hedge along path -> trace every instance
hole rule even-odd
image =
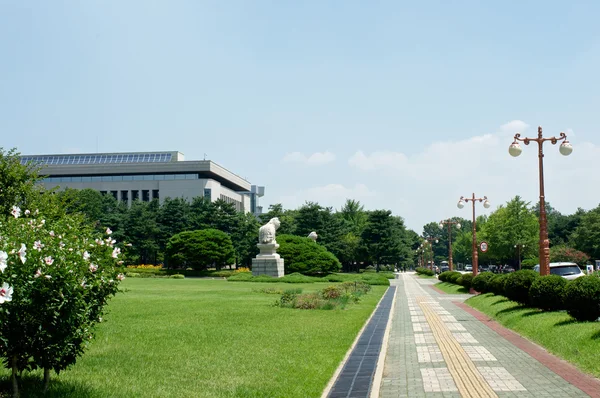
[[[450,373],[451,374],[462,397],[467,398],[497,398],[498,396],[493,390],[480,373],[468,355],[453,335],[444,324],[438,314],[433,310],[429,304],[430,299],[428,297],[418,296],[417,301],[423,312],[441,351]]]

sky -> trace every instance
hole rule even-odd
[[[548,138],[564,131],[575,149],[569,158],[559,154],[558,145],[544,144],[546,200],[563,214],[596,207],[600,201],[600,130],[597,124],[600,106],[600,3],[592,0],[560,1],[359,1],[346,0],[266,1],[142,0],[0,1],[0,146],[31,154],[155,151],[181,151],[187,160],[210,159],[255,184],[266,186],[262,206],[278,203],[293,209],[310,200],[339,210],[347,198],[358,200],[368,209],[388,209],[404,218],[407,226],[420,233],[424,224],[456,216],[471,218],[470,206],[460,210],[455,206],[461,195],[487,196],[493,207],[476,206],[477,214],[487,214],[517,195],[534,204],[539,200],[537,145],[523,146],[522,156],[513,159],[507,152],[515,132],[534,138],[540,125]]]

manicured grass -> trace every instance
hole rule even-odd
[[[284,290],[291,288],[289,284],[231,282],[223,280],[126,279],[121,286],[127,291],[112,300],[105,321],[99,325],[97,337],[75,366],[53,378],[48,397],[302,397],[319,397],[362,326],[387,288],[383,286],[376,286],[356,304],[350,305],[344,310],[298,310],[272,306],[279,296],[252,291],[257,289],[279,287]],[[313,283],[293,286],[307,292],[319,290],[332,284]],[[31,388],[21,396],[39,396]],[[5,382],[2,391],[9,391]],[[7,376],[9,371],[5,370],[1,374]]]
[[[446,282],[441,282],[434,285],[434,286],[448,294],[468,294],[469,290],[462,286]]]
[[[542,346],[555,355],[570,362],[584,371],[600,378],[600,322],[577,322],[565,312],[546,312],[533,308],[524,307],[503,297],[489,293],[469,298],[466,303],[493,318],[506,327],[515,331]]]
[[[437,277],[435,275],[431,276],[423,274],[417,274],[420,278],[429,279],[433,279]]]

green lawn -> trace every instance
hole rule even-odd
[[[448,294],[468,294],[469,292],[470,291],[462,286],[446,282],[440,282],[434,285],[434,286]]]
[[[373,286],[371,292],[362,298],[359,304],[349,306],[344,310],[298,310],[274,307],[278,295],[253,292],[261,287],[301,288],[306,292],[318,290],[331,284],[289,284],[230,282],[223,280],[126,279],[121,286],[127,291],[113,299],[109,306],[110,312],[98,329],[97,337],[75,366],[56,377],[54,373],[49,397],[319,397],[362,326],[387,288],[383,286]],[[24,391],[24,396],[36,396],[36,392]],[[8,391],[6,381],[3,390]]]
[[[538,309],[523,307],[501,296],[495,296],[491,294],[484,294],[467,299],[466,303],[493,318],[503,325],[515,331],[542,346],[555,355],[570,362],[584,371],[600,378],[600,322],[577,322],[565,312],[543,312]]]

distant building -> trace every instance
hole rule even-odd
[[[264,187],[252,185],[246,180],[209,160],[185,161],[182,152],[169,152],[100,153],[86,154],[25,155],[21,157],[21,163],[36,162],[42,166],[40,173],[46,176],[41,182],[46,188],[94,189],[104,194],[108,194],[129,205],[135,200],[149,201],[158,199],[183,197],[191,201],[195,197],[201,196],[212,201],[220,199],[233,204],[238,211],[251,212],[257,216],[262,210],[258,203],[258,198],[264,196]]]

